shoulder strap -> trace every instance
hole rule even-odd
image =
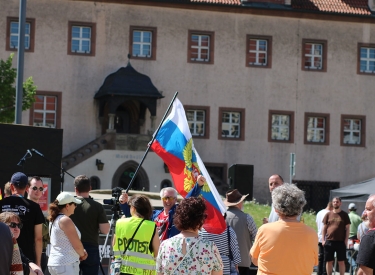
[[[227,226],[228,243],[229,255],[230,260],[233,261],[233,257],[231,249],[230,241],[230,237],[229,226]]]
[[[133,239],[135,236],[140,226],[143,222],[145,219],[142,219],[142,220],[137,227],[133,235],[129,240],[124,250],[122,255],[124,255],[128,248],[130,244],[133,240]]]

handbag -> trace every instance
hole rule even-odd
[[[237,275],[239,274],[237,270],[233,261],[233,255],[231,249],[230,243],[230,239],[229,226],[227,227],[228,243],[229,254],[230,264],[230,275]]]
[[[121,271],[122,261],[122,257],[118,258],[112,259],[110,266],[110,275],[120,275]],[[140,226],[143,222],[146,219],[142,219],[142,220],[137,227],[133,235],[129,240],[122,254],[122,256],[125,254],[129,246],[136,234]]]

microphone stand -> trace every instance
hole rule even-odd
[[[22,157],[17,165],[17,166],[21,166],[22,168],[22,172],[24,172],[24,165],[26,161],[26,157],[29,153],[29,151],[27,151],[25,155]]]
[[[38,151],[34,149],[30,149],[38,155],[40,156],[49,162],[56,167],[58,167],[60,169],[60,173],[61,183],[60,192],[63,192],[63,186],[65,173],[72,177],[74,179],[75,177],[69,173],[61,166],[61,167],[56,164],[44,156],[44,154],[43,154]]]

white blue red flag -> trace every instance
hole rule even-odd
[[[205,200],[207,209],[207,218],[203,226],[209,233],[220,234],[226,229],[226,224],[222,214],[226,211],[225,206],[202,161],[195,149],[183,106],[180,101],[176,98],[171,112],[162,125],[151,147],[155,153],[161,157],[168,167],[174,182],[176,189],[184,198],[194,186],[197,180],[198,175],[203,175],[207,181],[202,188],[200,193]]]

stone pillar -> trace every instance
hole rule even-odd
[[[151,122],[151,127],[150,132],[153,134],[155,131],[155,122],[156,116],[150,116]]]
[[[108,128],[106,132],[108,133],[112,133],[115,132],[114,126],[115,114],[110,113],[109,115],[108,113],[109,119]]]

